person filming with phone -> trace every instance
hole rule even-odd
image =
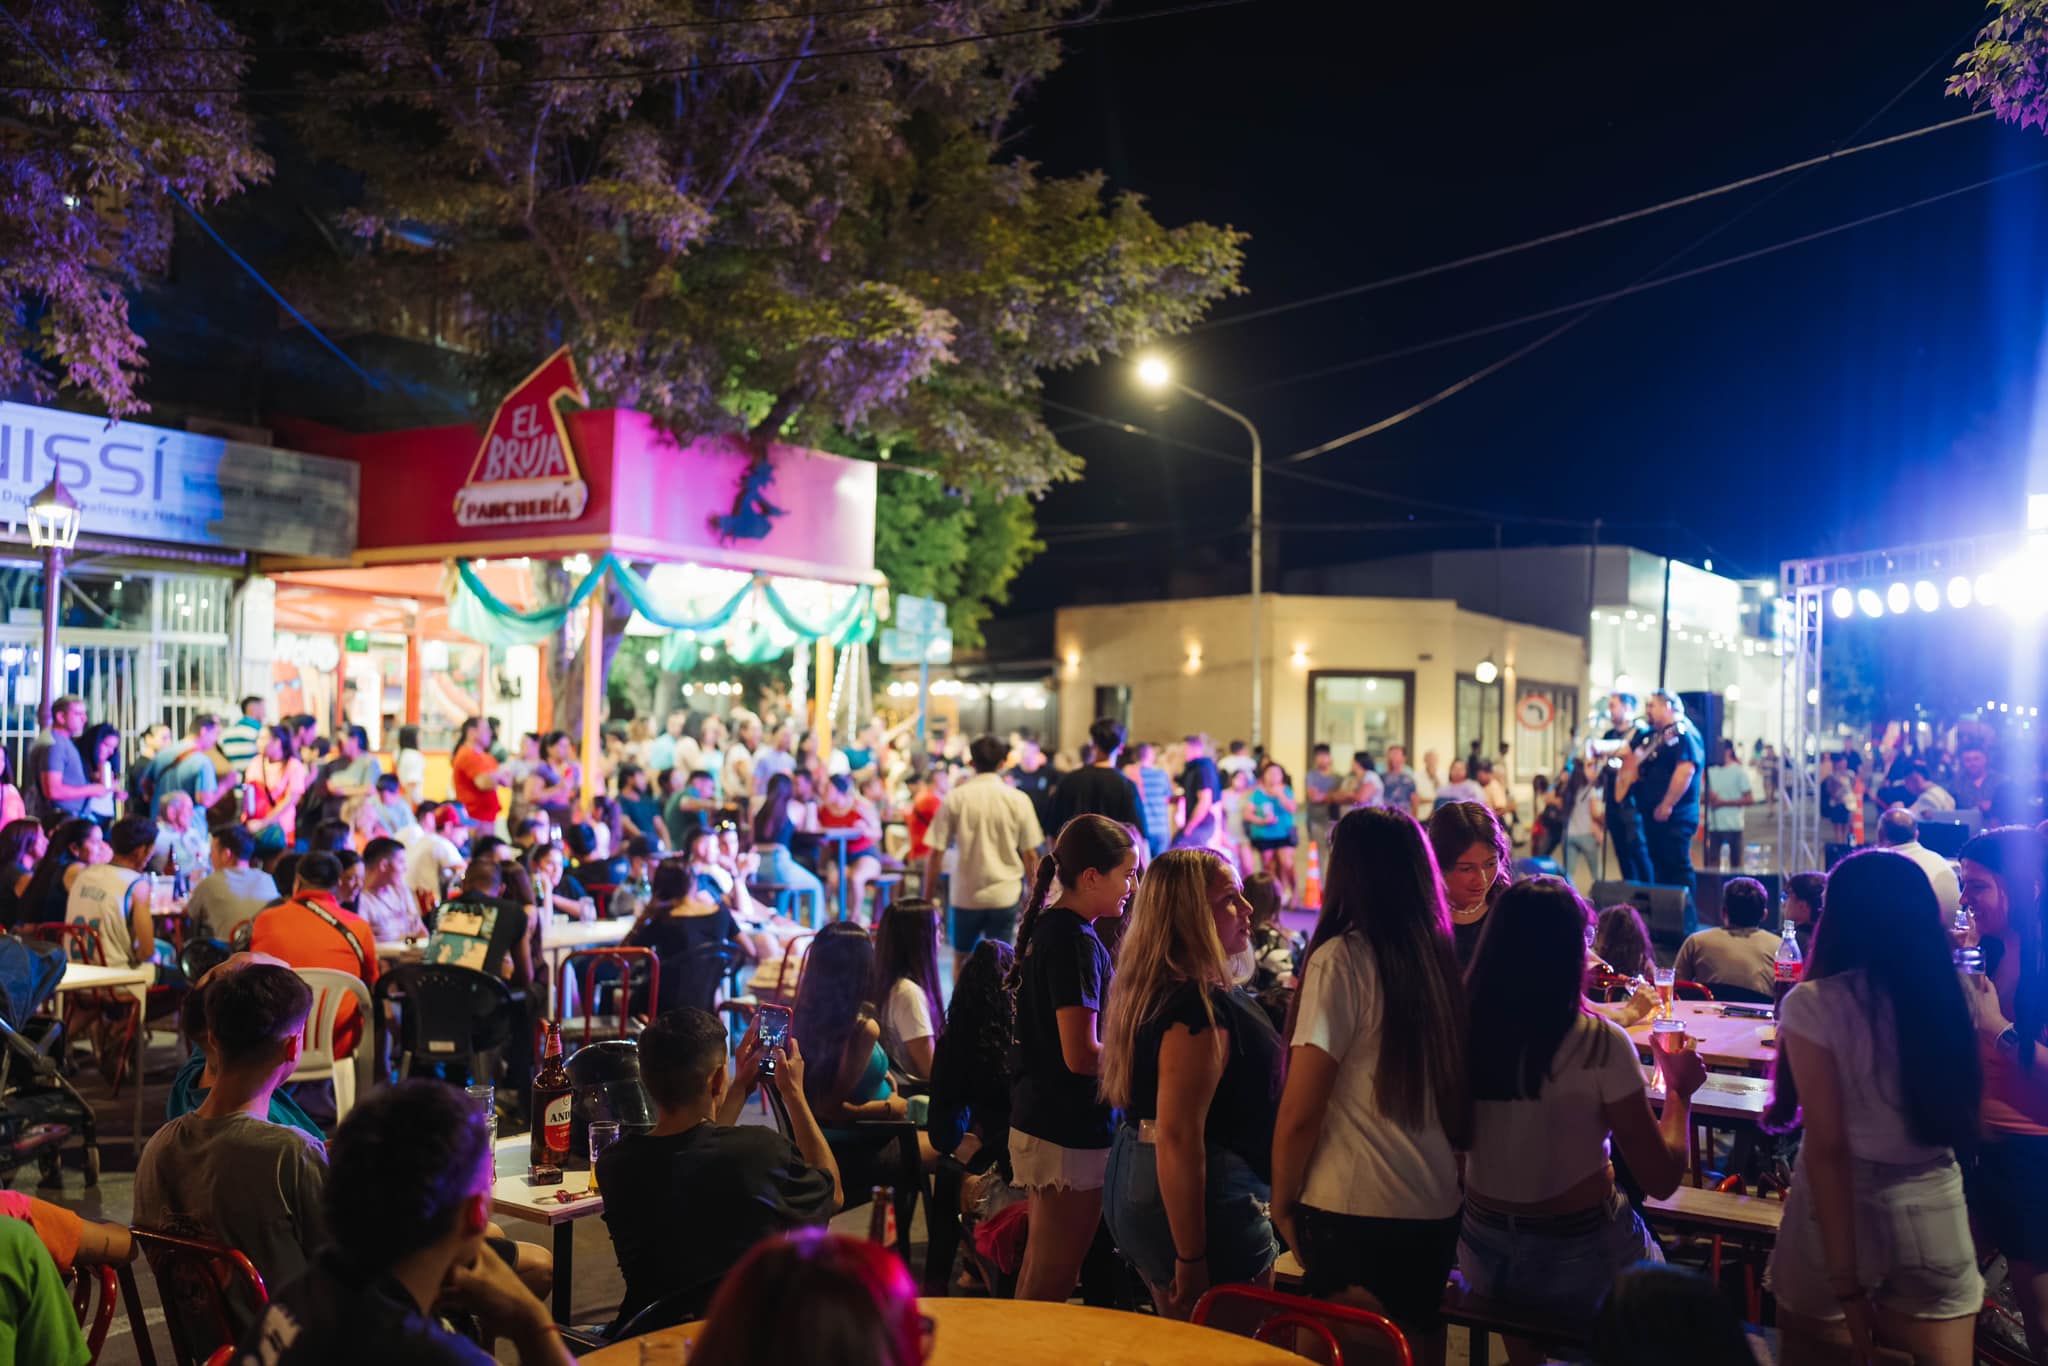
[[[727,1030],[720,1018],[687,1006],[663,1013],[639,1036],[640,1073],[658,1116],[652,1131],[625,1136],[602,1155],[597,1174],[606,1199],[604,1213],[626,1286],[616,1322],[620,1326],[651,1303],[681,1292],[673,1323],[700,1317],[724,1275],[761,1239],[802,1226],[822,1226],[844,1203],[840,1174],[828,1143],[804,1096],[804,1063],[786,1011],[762,1010],[761,1027],[750,1029],[739,1046],[732,1077],[727,1077]],[[743,1107],[756,1084],[772,1084],[789,1112],[791,1139],[769,1126],[737,1124]]]

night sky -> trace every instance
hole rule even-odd
[[[1970,113],[1941,83],[1985,12],[1977,0],[1691,9],[1644,5],[1355,7],[1259,0],[1252,4],[1071,34],[1067,60],[1025,111],[1019,147],[1055,173],[1101,168],[1170,223],[1206,218],[1250,232],[1244,296],[1216,310],[1218,319],[1554,231],[1830,151],[1921,76],[1856,143]],[[1474,509],[1455,517],[1267,475],[1267,511],[1286,568],[1493,539],[1488,517],[1607,519],[1605,536],[1747,573],[1774,573],[1780,559],[2015,527],[2027,470],[2048,283],[2042,243],[2047,172],[1623,301],[1498,375],[1387,433],[1296,467],[1319,476]],[[1625,286],[1712,230],[1723,230],[1666,269],[1696,266],[2048,159],[2048,137],[1986,120],[1657,217],[1406,286],[1175,341],[1185,380],[1244,410],[1262,427],[1269,462],[1395,412],[1538,337],[1559,319],[1320,379],[1280,384],[1299,372],[1406,346]],[[1019,581],[1013,612],[1086,597],[1073,576],[1143,585],[1147,569],[1242,557],[1249,474],[1207,457],[1052,415],[1088,475],[1046,498],[1041,517],[1053,546]],[[1112,366],[1052,377],[1049,398],[1236,453],[1248,450],[1240,428],[1184,400],[1162,410]],[[1507,541],[1583,541],[1579,529],[1508,521]],[[1413,515],[1433,526],[1403,531],[1316,529],[1301,524],[1399,521]]]

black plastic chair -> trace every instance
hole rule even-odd
[[[386,1015],[385,1004],[395,1000],[398,1007],[400,1056],[396,1075],[402,1078],[412,1075],[414,1067],[426,1064],[449,1070],[449,1081],[458,1065],[465,1085],[473,1077],[478,1057],[505,1044],[520,1025],[518,1003],[504,980],[470,968],[441,964],[397,964],[381,974],[372,991],[380,1028]],[[381,1047],[378,1056],[388,1055]]]
[[[733,980],[748,960],[742,945],[726,940],[695,946],[680,965],[678,982],[673,991],[663,992],[662,1008],[694,1007],[709,1013],[716,1013],[718,989],[724,984],[732,997],[739,994],[733,987]]]
[[[573,1086],[571,1152],[588,1154],[588,1125],[595,1120],[618,1121],[622,1127],[622,1134],[647,1132],[657,1121],[652,1100],[642,1081],[636,1043],[631,1040],[604,1040],[585,1045],[568,1056],[565,1066]]]
[[[216,939],[191,938],[185,943],[178,955],[179,967],[188,983],[196,984],[205,974],[231,956],[231,949],[226,942]]]

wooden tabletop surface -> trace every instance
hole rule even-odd
[[[937,1323],[929,1366],[981,1366],[993,1362],[1020,1362],[1059,1366],[1300,1366],[1303,1358],[1280,1349],[1211,1329],[1134,1313],[1072,1305],[971,1298],[921,1298],[920,1309]],[[588,1366],[641,1366],[643,1341],[660,1348],[673,1341],[693,1342],[702,1325],[691,1324],[621,1343],[579,1358]]]
[[[1776,1058],[1775,1023],[1769,1018],[1724,1015],[1720,1003],[1679,1001],[1673,1006],[1675,1016],[1685,1022],[1687,1035],[1695,1041],[1703,1061],[1710,1067],[1738,1071],[1765,1070]],[[1647,1059],[1651,1025],[1647,1019],[1628,1030]]]

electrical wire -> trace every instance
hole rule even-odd
[[[1609,304],[1599,302],[1542,337],[1429,396],[1392,417],[1363,427],[1344,437],[1284,458],[1282,464],[1308,459],[1378,433],[1430,409],[1540,349],[1600,314]],[[1766,193],[1659,262],[1629,283],[1633,286],[1654,277],[1736,225],[1812,172],[1811,167],[1777,183]],[[1839,150],[1861,135],[1919,84],[1961,44],[1967,42],[1979,29],[1975,22],[1958,37],[1947,41],[1920,71],[1897,89],[1889,99],[1836,143],[1834,150]]]
[[[1189,329],[1190,335],[1211,332],[1274,316],[1366,294],[1499,259],[1688,206],[1784,176],[1988,118],[1993,111],[1984,110],[1869,142],[1836,150],[1733,181],[1569,228],[1374,280],[1205,322]]]
[[[677,66],[543,76],[528,76],[414,85],[350,87],[340,91],[327,87],[164,86],[160,87],[125,86],[0,85],[0,94],[149,95],[224,95],[331,98],[338,94],[354,99],[519,88],[638,81],[691,75],[712,70],[785,65],[794,61],[820,61],[852,57],[871,57],[943,49],[1009,38],[1130,24],[1252,4],[1259,0],[1195,0],[1156,11],[1057,21],[910,43],[887,44],[689,63]]]
[[[1965,195],[2010,180],[2048,170],[2048,158],[2017,169],[1815,231],[1667,275],[1531,313],[1285,377],[1236,391],[1249,396],[1407,357],[1587,309],[1764,257]]]

